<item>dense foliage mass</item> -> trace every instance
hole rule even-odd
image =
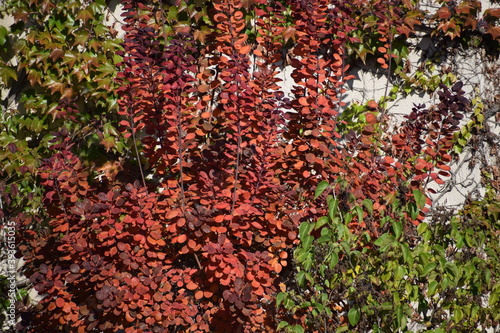
[[[431,15],[420,1],[353,0],[304,0],[120,1],[124,13],[118,19],[105,1],[55,1],[10,1],[3,10],[16,20],[10,27],[0,27],[0,76],[8,94],[2,104],[0,161],[2,165],[0,219],[17,222],[19,256],[25,260],[22,272],[42,299],[33,303],[26,297],[17,303],[21,320],[17,327],[28,332],[275,332],[344,332],[443,331],[468,332],[498,325],[500,319],[499,216],[500,173],[497,165],[483,164],[483,176],[489,181],[485,198],[469,202],[457,213],[435,214],[429,185],[443,185],[451,176],[451,163],[461,151],[487,137],[485,144],[494,147],[496,138],[485,125],[484,104],[479,96],[468,96],[453,72],[437,73],[432,68],[441,55],[424,60],[418,70],[412,72],[409,59],[410,40],[423,31],[444,49],[473,48],[493,58],[498,51],[500,9],[482,10],[480,1],[434,1],[437,10]],[[353,79],[348,67],[358,63],[370,64],[393,83],[380,100],[358,104],[344,99],[346,82]],[[436,105],[416,105],[397,128],[391,126],[388,102],[411,92],[431,92],[439,96]],[[288,94],[280,75],[285,70],[294,82]]]

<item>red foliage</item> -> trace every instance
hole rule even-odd
[[[248,2],[214,0],[211,18],[214,23],[213,32],[205,36],[206,44],[197,43],[187,28],[166,41],[160,28],[150,23],[154,16],[153,4],[125,0],[125,32],[123,71],[118,75],[122,132],[135,144],[140,142],[140,152],[147,162],[147,171],[153,179],[112,186],[99,194],[88,182],[87,174],[68,145],[61,144],[57,153],[43,164],[40,175],[46,190],[45,203],[51,218],[49,234],[39,234],[29,229],[30,221],[25,219],[25,243],[21,249],[25,254],[27,273],[39,293],[45,295],[28,327],[35,333],[48,328],[83,332],[88,331],[163,332],[177,330],[193,332],[274,331],[276,323],[274,300],[284,273],[290,267],[289,254],[297,240],[299,222],[325,215],[323,200],[313,201],[313,190],[322,179],[330,182],[347,210],[352,203],[349,194],[360,201],[370,198],[378,211],[389,210],[385,205],[405,185],[421,190],[431,179],[438,182],[447,174],[451,139],[466,103],[459,86],[441,94],[441,104],[431,109],[416,108],[404,125],[392,136],[381,133],[379,121],[373,113],[366,116],[368,124],[362,132],[340,137],[336,129],[343,84],[347,81],[344,46],[353,27],[347,8],[340,1],[331,6],[331,0],[287,1],[292,7],[293,28],[287,27],[283,14],[285,3],[255,0],[255,26],[259,34],[254,44],[249,42],[244,17]],[[285,40],[294,40],[290,61],[294,83],[292,100],[285,98],[277,76]],[[376,236],[381,232],[375,215],[369,225],[352,220],[351,228],[358,231],[368,230]],[[411,200],[411,192],[404,199]]]

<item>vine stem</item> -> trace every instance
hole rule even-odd
[[[183,158],[183,153],[182,149],[183,137],[181,122],[181,109],[179,103],[177,106],[177,122],[178,140],[178,144],[179,166],[180,178],[181,200],[181,207],[184,217],[186,216],[185,205],[185,200],[184,181]]]
[[[178,141],[179,149],[178,147],[179,163],[180,180],[181,198],[181,207],[182,213],[184,218],[186,218],[186,205],[185,203],[186,199],[184,187],[184,181],[183,158],[182,144],[183,138],[182,134],[181,117],[181,111],[179,103],[177,106],[177,111],[178,115],[177,119]],[[165,15],[163,7],[163,2],[164,1],[160,0],[160,7],[162,22],[164,27],[163,32],[164,38],[166,44],[168,36],[165,27],[167,26],[166,23]],[[204,272],[200,261],[196,253],[192,252],[200,272]],[[176,328],[177,331],[177,325]]]
[[[58,195],[61,206],[64,212],[64,217],[67,224],[68,222],[68,228],[66,231],[66,235],[70,234],[69,233],[69,227],[70,229],[69,223],[68,214],[67,210],[63,201],[63,198],[59,188],[59,182],[56,178],[54,182],[55,183],[55,187]]]
[[[238,118],[238,129],[237,133],[238,137],[237,144],[237,156],[236,163],[235,176],[234,183],[233,187],[234,187],[232,198],[231,216],[232,215],[233,215],[235,207],[237,196],[237,186],[239,174],[239,167],[241,156],[241,125],[239,117]]]
[[[231,215],[235,214],[234,213],[237,197],[237,187],[239,175],[239,169],[241,157],[241,119],[238,114],[237,121],[237,147],[236,158],[235,175],[233,185],[232,201],[231,208]],[[233,45],[236,41],[234,35],[233,23],[229,24],[229,31],[232,37]],[[235,12],[231,1],[226,1],[230,11],[231,15]],[[238,80],[236,80],[239,92],[241,87]]]
[[[392,70],[392,58],[393,38],[393,34],[391,31],[389,38],[389,55],[388,68],[387,81],[385,87],[383,99],[384,106],[381,111],[381,119],[386,115],[387,111],[387,107],[386,103],[388,91],[389,84],[391,80]]]
[[[147,187],[141,161],[140,158],[140,156],[138,150],[135,132],[135,127],[133,117],[132,115],[129,115],[130,117],[132,133],[132,137],[134,145],[135,155],[136,153],[136,158],[138,163],[139,169],[141,176],[141,178],[143,185],[146,189],[147,191]]]

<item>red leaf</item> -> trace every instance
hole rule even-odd
[[[190,281],[190,282],[186,284],[186,288],[189,290],[194,290],[198,288],[198,285],[192,281]]]
[[[368,124],[373,125],[377,123],[378,121],[376,116],[372,113],[367,113],[366,115],[365,113],[365,118]],[[375,103],[376,106],[374,107],[375,109],[378,105]]]
[[[418,170],[424,170],[427,166],[427,162],[419,158],[418,157],[417,162],[415,165],[415,169]]]
[[[251,46],[250,45],[246,45],[246,46],[241,47],[239,51],[240,54],[244,55],[249,53],[251,49]]]
[[[177,242],[181,244],[185,242],[187,240],[187,236],[184,234],[180,234],[182,235],[177,236],[176,241]]]
[[[59,297],[55,300],[55,304],[59,307],[61,308],[64,307],[65,303],[66,303],[64,299],[60,297]]]
[[[451,167],[447,165],[443,164],[440,164],[436,166],[438,167],[438,168],[445,171],[450,171],[451,169]]]
[[[391,164],[394,163],[394,158],[393,158],[390,156],[385,156],[384,159],[387,164]]]

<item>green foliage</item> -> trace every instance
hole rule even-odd
[[[115,54],[121,47],[116,31],[104,24],[109,13],[104,0],[90,1],[71,0],[67,1],[8,1],[3,3],[0,12],[0,17],[14,16],[14,23],[10,26],[0,26],[0,87],[5,92],[0,103],[0,198],[4,204],[0,212],[7,220],[13,220],[20,212],[34,217],[37,221],[36,230],[43,225],[46,214],[42,202],[43,190],[37,177],[40,162],[51,155],[58,146],[60,137],[71,137],[75,144],[74,148],[89,166],[101,163],[107,151],[124,151],[125,145],[115,127],[117,122],[116,109],[115,79],[118,63],[123,59]],[[0,299],[4,304],[8,300]]]
[[[448,86],[452,86],[457,80],[455,73],[439,71],[438,72],[436,63],[432,61],[428,60],[420,65],[414,72],[410,73],[408,68],[404,67],[399,67],[395,69],[394,74],[398,76],[401,80],[401,87],[400,89],[406,96],[416,90],[420,90],[429,93],[436,91],[441,84]]]
[[[459,132],[455,133],[454,139],[455,141],[453,148],[454,152],[458,154],[461,153],[466,146],[473,135],[477,134],[480,129],[483,128],[484,116],[484,104],[479,95],[480,92],[476,89],[475,93],[476,97],[471,100],[472,106],[472,113],[467,123],[463,126],[461,128]]]
[[[276,306],[281,306],[291,313],[307,312],[306,326],[311,331],[329,327],[327,332],[357,331],[390,332],[401,331],[410,332],[414,329],[419,332],[428,331],[472,332],[477,330],[479,325],[484,329],[498,324],[500,317],[497,310],[500,305],[500,275],[498,234],[500,230],[500,207],[494,193],[491,189],[483,200],[469,203],[456,217],[449,213],[438,220],[418,225],[415,233],[408,232],[403,216],[413,210],[411,203],[398,207],[401,218],[383,218],[392,228],[374,240],[366,234],[355,235],[347,227],[348,222],[363,211],[370,213],[369,205],[354,207],[348,211],[339,210],[337,201],[332,197],[326,198],[331,213],[315,222],[303,222],[299,228],[300,243],[293,254],[297,264],[296,289],[278,294]],[[425,198],[420,191],[414,191],[415,205],[420,209],[425,203]],[[414,328],[410,331],[409,321]]]
[[[2,111],[0,123],[0,162],[3,167],[3,181],[12,194],[12,214],[17,211],[37,213],[41,193],[35,179],[40,160],[48,156],[56,143],[53,139],[60,135],[68,135],[75,139],[80,156],[95,163],[104,152],[111,150],[123,151],[125,146],[113,124],[118,118],[109,112],[117,109],[114,78],[121,58],[115,54],[121,47],[115,31],[104,24],[107,9],[104,1],[85,2],[77,0],[51,3],[43,2],[10,1],[4,5],[3,16],[12,15],[16,22],[9,27],[0,27],[0,45],[9,52],[1,52],[0,73],[0,85],[9,90],[8,96],[2,103]]]
[[[467,102],[460,84],[438,93],[441,103],[435,108],[415,108],[408,121],[392,133],[384,133],[386,103],[416,91],[434,92],[442,85],[451,86],[458,80],[450,70],[437,71],[437,56],[411,72],[409,39],[424,25],[433,24],[431,34],[441,47],[451,40],[468,47],[498,46],[498,10],[485,11],[483,21],[477,1],[437,1],[443,7],[430,19],[419,9],[420,1],[357,0],[353,1],[235,1],[124,1],[126,42],[117,37],[117,31],[104,23],[112,15],[105,0],[31,1],[8,1],[1,12],[15,16],[14,25],[0,28],[0,87],[9,90],[0,114],[0,194],[6,203],[0,214],[23,225],[21,250],[25,256],[25,269],[36,290],[45,295],[26,327],[38,332],[43,325],[68,329],[136,332],[139,327],[193,331],[227,330],[304,332],[329,331],[409,332],[410,321],[428,332],[467,332],[496,325],[500,319],[495,310],[500,307],[498,224],[500,206],[492,189],[483,201],[470,203],[457,215],[421,222],[430,202],[423,190],[432,179],[441,185],[449,175],[450,150],[460,153],[483,123],[481,98],[473,99],[473,118],[457,133],[458,126]],[[340,113],[348,63],[371,64],[397,83],[378,101],[350,104]],[[134,147],[143,185],[94,181],[91,171],[108,160],[127,153],[127,147]],[[295,84],[288,99],[279,85],[282,65],[290,65]],[[296,285],[285,284],[291,270]],[[151,177],[143,176],[142,161]],[[139,180],[138,174],[130,174],[128,179]]]

